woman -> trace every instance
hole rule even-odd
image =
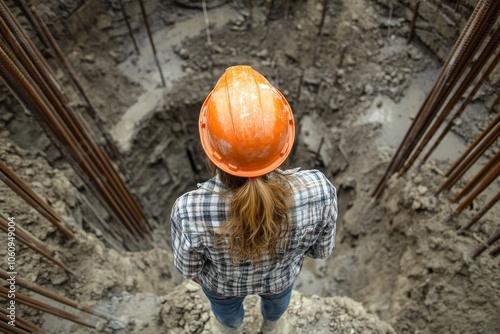
[[[221,333],[240,333],[244,317],[243,301],[246,295],[255,294],[261,295],[261,310],[264,320],[261,333],[288,333],[283,316],[290,301],[293,285],[301,269],[303,257],[327,258],[333,250],[337,215],[336,190],[322,173],[316,170],[306,171],[278,169],[292,149],[295,131],[292,111],[284,96],[260,74],[248,66],[235,66],[227,69],[205,101],[200,112],[199,128],[201,141],[213,173],[213,178],[180,197],[172,207],[171,222],[175,265],[184,276],[200,283],[205,294],[210,301],[215,320],[214,325]]]

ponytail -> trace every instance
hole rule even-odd
[[[291,203],[292,193],[286,176],[277,170],[268,176],[263,176],[253,179],[234,176],[217,169],[219,177],[224,185],[230,189],[230,202],[229,219],[220,229],[221,237],[226,237],[233,263],[249,260],[254,264],[267,254],[272,258],[276,258],[278,248],[286,245],[286,235],[290,229],[288,210]]]

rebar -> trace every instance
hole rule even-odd
[[[479,183],[471,194],[463,201],[458,206],[455,211],[458,213],[462,212],[468,205],[472,203],[474,199],[496,179],[500,174],[500,162],[498,162],[487,174]]]
[[[422,159],[421,166],[427,160],[445,136],[452,128],[456,119],[461,116],[466,107],[472,100],[472,99],[479,89],[489,76],[494,69],[498,64],[500,57],[500,51],[496,57],[491,63],[480,79],[469,93],[465,100],[464,100],[459,108],[452,117],[446,127],[442,130],[440,135],[433,144],[426,154]],[[488,112],[494,107],[495,103],[494,101],[491,108]]]
[[[4,182],[8,186],[41,214],[59,230],[69,238],[74,240],[75,236],[74,233],[68,228],[64,219],[57,213],[43,200],[25,183],[0,160],[0,180]]]
[[[159,71],[163,87],[166,87],[166,85],[162,70],[157,56],[156,49],[152,35],[146,11],[144,5],[143,0],[139,0],[141,11],[145,24],[148,36],[152,49],[154,58]]]
[[[42,328],[37,326],[29,321],[18,315],[17,314],[15,319],[16,321],[16,327],[18,327],[29,332],[29,333],[48,334],[48,332]],[[5,320],[10,321],[10,319],[5,316],[10,314],[7,309],[2,308],[0,308],[0,320],[5,321]]]
[[[327,9],[328,9],[328,1],[330,0],[323,0],[323,6],[321,18],[318,30],[316,42],[315,52],[313,58],[313,63],[312,61],[313,66],[316,65],[316,62],[320,54],[321,45],[321,41],[323,34],[323,29],[325,21]]]
[[[128,19],[128,16],[125,10],[122,0],[118,0],[122,14],[128,30],[130,36],[133,43],[135,49],[138,55],[140,54],[140,51],[133,33],[130,23]]]
[[[411,41],[413,37],[415,27],[416,19],[417,19],[420,5],[420,1],[417,1],[416,5],[414,9],[412,18],[410,26],[409,34],[407,39],[407,43],[408,45]]]
[[[54,251],[49,248],[45,245],[38,239],[28,234],[18,225],[16,227],[16,239],[34,251],[41,255],[67,272],[75,276],[76,276],[75,272],[71,270],[68,266],[53,256]],[[3,232],[8,233],[8,225],[7,221],[0,217],[0,228]]]
[[[493,235],[474,250],[471,255],[473,259],[474,258],[475,258],[481,254],[495,243],[500,239],[500,229],[498,229]],[[492,253],[494,253],[498,251],[496,248]]]
[[[210,30],[210,26],[207,9],[206,2],[205,0],[202,0],[202,4],[204,20],[205,27],[207,38],[207,46],[209,57],[209,72],[211,76],[211,82],[214,83],[213,62],[212,48],[212,44]]]
[[[500,201],[500,190],[473,218],[471,218],[469,222],[462,227],[459,231],[459,233],[461,233],[466,230],[467,230],[472,226],[478,222],[494,205]]]
[[[481,156],[496,140],[500,135],[500,113],[488,126],[463,153],[450,168],[445,175],[449,178],[445,181],[437,191],[438,194],[445,190],[449,190]]]
[[[98,311],[87,305],[77,302],[46,289],[19,276],[15,276],[15,284],[22,287],[56,301],[93,315],[94,315],[106,320],[110,320],[111,316]],[[0,269],[0,277],[6,280],[11,277],[6,270]]]
[[[451,200],[452,204],[458,202],[461,198],[469,193],[487,174],[500,160],[500,149],[494,157],[489,160],[474,177],[475,178],[471,179],[467,185]]]
[[[152,241],[151,233],[152,228],[143,210],[127,187],[106,153],[99,148],[88,128],[80,117],[75,113],[54,77],[47,63],[23,32],[6,6],[0,2],[0,30],[7,43],[7,48],[0,38],[0,74],[11,90],[21,103],[34,112],[35,116],[56,146],[66,157],[75,170],[99,199],[115,220],[121,222],[137,245],[144,241],[148,243]]]
[[[91,101],[79,81],[75,72],[62,51],[59,45],[37,12],[33,9],[33,15],[40,28],[41,33],[46,39],[65,70],[69,78],[87,104],[87,110],[94,121],[95,124],[104,138],[106,143],[106,147],[108,154],[114,158],[121,170],[122,174],[126,175],[125,163],[124,163],[123,158],[110,134],[108,132],[103,125],[103,121],[100,117]],[[81,117],[79,117],[81,122],[82,122]]]
[[[21,11],[28,20],[34,29],[34,30],[39,37],[40,37],[40,40],[46,49],[47,48],[49,47],[48,41],[45,38],[41,33],[40,28],[33,16],[33,15],[30,9],[26,6],[25,1],[21,0],[17,0],[15,1],[21,10]]]
[[[91,160],[87,160],[88,155],[87,152],[83,153],[80,148],[76,143],[80,143],[73,135],[67,127],[66,123],[63,123],[59,115],[55,113],[48,101],[45,100],[45,95],[38,91],[28,80],[0,48],[0,65],[0,71],[5,82],[12,87],[16,88],[16,92],[20,100],[31,107],[30,109],[40,111],[44,120],[48,123],[50,128],[58,135],[61,142],[59,146],[63,153],[72,153],[78,167],[83,167],[86,172],[92,174]],[[106,188],[97,176],[92,178],[100,190],[99,194],[103,194],[107,200],[111,201],[111,205],[117,209],[127,225],[131,226],[129,219],[123,212],[123,209],[117,206],[116,200],[112,198],[107,187]],[[30,68],[30,72],[40,80],[39,73],[22,49],[19,49],[22,55],[26,65]],[[62,144],[63,142],[70,146],[70,150]],[[45,90],[49,88],[41,82],[40,82]],[[54,97],[51,92],[48,92],[53,99]],[[61,108],[60,102],[57,102],[58,107]],[[13,46],[18,46],[16,42]],[[2,14],[2,10],[0,10],[0,14]],[[0,21],[1,26],[3,21]],[[0,2],[0,9],[2,5]]]
[[[487,33],[498,17],[500,6],[499,2],[491,0],[480,0],[466,24],[459,37],[445,61],[432,90],[427,96],[418,113],[393,157],[381,179],[371,195],[377,198],[381,195],[386,183],[391,175],[400,170],[419,141],[422,135],[429,126],[438,111],[446,99],[450,92],[472,60],[474,54]]]
[[[14,327],[8,324],[7,322],[9,321],[7,317],[2,315],[0,315],[0,329],[4,329],[6,331],[3,333],[12,334],[27,334],[31,333],[20,328]],[[4,320],[4,318],[7,318],[7,321]]]
[[[97,329],[96,325],[80,317],[40,301],[21,293],[16,290],[16,303],[24,304],[29,307],[37,309],[44,312],[52,314],[59,317],[79,324],[90,328]],[[9,299],[8,296],[9,291],[6,287],[0,286],[0,297],[1,297],[7,300]]]
[[[400,173],[401,176],[410,168],[429,140],[434,134],[449,113],[481,69],[492,54],[498,44],[500,37],[492,37],[483,50],[477,61],[473,65],[455,91],[452,98],[448,99],[448,103],[443,109],[435,121],[431,129],[427,130],[433,120],[438,113],[451,92],[453,87],[459,82],[459,79],[471,63],[476,52],[479,48],[486,35],[485,30],[489,30],[480,23],[472,26],[472,31],[468,38],[465,38],[463,47],[458,49],[459,53],[456,66],[452,66],[452,69],[446,83],[436,96],[435,103],[430,106],[430,113],[421,132],[417,138],[420,138],[427,131],[427,135],[422,139],[416,139],[411,149],[413,150],[419,140],[420,144],[415,150]],[[488,29],[494,22],[490,16],[494,16],[495,21],[498,16],[498,10],[490,15],[485,14],[486,17],[484,26],[488,25]]]

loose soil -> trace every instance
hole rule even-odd
[[[201,104],[217,79],[229,65],[250,64],[278,87],[292,104],[297,125],[297,147],[288,162],[289,167],[320,168],[333,182],[339,195],[339,216],[335,250],[329,260],[306,260],[287,313],[291,333],[494,333],[500,332],[499,262],[485,253],[473,261],[469,253],[499,228],[500,207],[494,207],[467,233],[460,235],[455,231],[472,217],[498,189],[485,193],[451,223],[447,220],[454,207],[449,200],[471,177],[469,172],[450,193],[434,195],[451,163],[491,120],[481,98],[477,98],[430,161],[400,177],[393,177],[379,201],[370,196],[441,68],[431,52],[417,42],[406,44],[409,23],[367,0],[329,2],[319,53],[316,42],[322,1],[292,2],[289,19],[282,18],[284,2],[274,7],[267,22],[264,4],[256,3],[251,17],[242,2],[216,3],[208,12],[211,46],[207,46],[207,35],[202,11],[190,2],[161,1],[157,8],[148,3],[153,33],[167,86],[163,88],[144,27],[137,27],[136,35],[141,53],[137,56],[115,7],[99,6],[95,9],[100,23],[68,40],[58,36],[89,95],[100,112],[104,124],[122,150],[133,186],[144,198],[151,213],[159,225],[157,247],[145,252],[128,252],[113,249],[105,233],[95,227],[96,214],[78,198],[87,194],[102,219],[109,219],[35,123],[8,94],[3,100],[6,107],[0,108],[0,158],[64,217],[79,237],[71,242],[4,185],[0,185],[1,214],[16,217],[16,222],[48,245],[77,275],[68,274],[20,244],[17,261],[19,276],[112,315],[115,319],[108,322],[80,313],[113,333],[211,333],[209,304],[195,284],[184,281],[173,267],[169,236],[169,210],[176,197],[207,178],[197,136],[197,118]],[[22,306],[17,313],[54,333],[90,333],[95,331]],[[257,333],[260,322],[257,296],[247,297],[244,333]],[[80,101],[61,70],[57,76],[73,101]],[[59,15],[56,4],[49,1],[44,16]],[[478,96],[489,97],[487,88]],[[74,103],[83,110],[83,102]]]

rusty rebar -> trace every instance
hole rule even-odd
[[[204,20],[205,27],[207,39],[207,46],[209,57],[209,72],[211,76],[211,82],[214,83],[213,63],[212,44],[210,30],[210,26],[207,9],[206,2],[205,0],[202,0],[202,5]]]
[[[21,10],[24,15],[28,20],[34,29],[35,33],[39,36],[40,40],[46,49],[47,48],[49,47],[48,41],[45,38],[41,33],[40,28],[33,16],[32,12],[31,11],[27,5],[26,7],[25,1],[21,0],[17,0],[14,2],[16,2],[18,6]]]
[[[42,328],[37,326],[31,322],[16,314],[16,318],[15,319],[16,323],[15,323],[17,328],[18,327],[29,332],[29,333],[48,334],[48,332]],[[11,320],[5,316],[10,314],[9,311],[3,308],[0,308],[0,319],[4,322],[6,318],[9,322]]]
[[[44,80],[40,72],[47,69],[41,64],[35,65],[35,61],[40,60],[32,54],[31,58],[27,55],[32,51],[22,34],[15,25],[15,20],[13,20],[7,8],[0,2],[0,15],[9,23],[11,28],[17,31],[16,38],[5,25],[3,19],[0,23],[0,27],[3,33],[10,45],[20,56],[21,61],[32,77],[28,80],[8,58],[2,55],[2,71],[4,80],[13,87],[17,88],[16,92],[23,98],[24,103],[28,100],[35,106],[35,110],[39,110],[43,116],[45,120],[65,145],[61,145],[66,150],[62,152],[68,152],[66,145],[69,145],[70,149],[69,153],[73,152],[75,159],[88,173],[92,174],[91,160],[86,159],[88,156],[87,152],[81,152],[78,146],[84,144],[84,147],[90,151],[88,144],[94,144],[92,140],[81,137],[77,127],[69,117],[58,99],[48,84],[54,85],[54,80]],[[130,225],[128,216],[124,215],[122,207],[118,206],[115,199],[97,178],[97,184],[100,185],[101,191],[106,198],[111,201],[113,206],[119,210],[121,215],[125,218],[125,222]],[[34,78],[39,86],[34,86],[29,81]],[[76,133],[80,135],[78,139],[74,137],[74,133],[69,129],[73,129]],[[55,113],[54,106],[60,113]],[[21,45],[18,41],[21,41],[23,48]],[[66,122],[61,118],[62,116]]]
[[[152,49],[154,58],[159,71],[163,87],[166,87],[166,85],[162,70],[157,56],[156,49],[152,35],[147,15],[144,5],[143,0],[139,0],[141,11],[146,28],[148,36]]]
[[[40,246],[41,241],[20,229],[19,230],[19,224],[16,228],[16,234],[15,239],[19,241],[34,251],[41,255],[67,272],[76,277],[76,273],[70,269],[67,265],[53,256],[54,251],[47,247],[46,245]],[[0,217],[0,228],[3,232],[8,233],[8,223],[4,219]]]
[[[52,314],[59,317],[85,326],[90,328],[97,329],[96,325],[76,315],[70,313],[48,304],[35,299],[17,291],[16,292],[16,303],[24,304],[29,307],[37,309],[44,312]],[[9,290],[4,286],[0,286],[0,297],[8,300],[8,294]]]
[[[415,27],[416,19],[417,19],[420,5],[420,1],[417,1],[416,5],[414,9],[412,18],[410,26],[409,34],[407,39],[407,43],[408,45],[411,41],[413,37]]]
[[[468,205],[472,203],[474,199],[496,179],[500,174],[500,160],[486,175],[479,183],[471,194],[464,200],[459,204],[455,211],[458,213],[462,212]]]
[[[94,106],[79,81],[75,72],[62,51],[59,45],[37,12],[33,10],[34,17],[40,28],[42,35],[48,40],[49,44],[65,70],[69,78],[87,104],[87,110],[94,121],[95,124],[105,139],[106,147],[109,153],[117,162],[123,174],[126,175],[125,162],[114,141],[103,125],[103,121],[97,112]]]
[[[20,196],[55,226],[59,230],[69,238],[74,240],[75,236],[74,233],[68,228],[64,219],[57,213],[43,200],[25,183],[0,160],[0,180],[2,181]]]
[[[108,201],[111,208],[110,213],[114,215],[113,210],[121,217],[117,221],[123,221],[137,236],[150,238],[149,233],[152,229],[144,213],[137,202],[129,192],[120,177],[116,172],[106,156],[97,146],[90,136],[86,127],[74,113],[69,112],[71,109],[67,100],[55,84],[55,79],[51,75],[47,65],[34,47],[29,45],[29,40],[23,36],[22,29],[16,26],[16,21],[10,16],[8,9],[1,6],[0,13],[11,29],[17,31],[17,39],[12,36],[6,25],[1,24],[3,33],[10,45],[20,56],[21,62],[27,69],[25,73],[30,73],[30,78],[24,76],[9,58],[3,54],[2,61],[7,66],[2,66],[2,77],[15,90],[19,99],[30,107],[42,112],[43,118],[58,136],[61,143],[55,146],[70,154],[76,163],[72,166],[78,171],[83,167],[84,174],[88,173],[90,179],[83,177],[84,180],[91,180],[95,187],[100,190],[96,194]],[[29,82],[35,78],[36,86]],[[105,183],[100,180],[102,173]],[[54,107],[58,114],[54,114]],[[20,45],[17,40],[21,41]]]
[[[15,229],[16,227],[16,234],[32,243],[39,248],[43,250],[47,253],[50,254],[54,254],[54,252],[50,247],[46,245],[40,240],[27,230],[23,228],[21,224],[16,224]],[[2,214],[0,212],[0,221],[2,220],[4,221],[0,223],[4,228],[9,226],[6,223],[9,219]],[[6,229],[4,229],[5,233]]]
[[[109,315],[96,310],[89,306],[85,304],[79,303],[68,298],[46,289],[17,275],[15,278],[15,284],[34,292],[56,301],[83,311],[90,314],[94,315],[106,320],[110,320],[112,317]],[[11,277],[6,270],[0,269],[0,277],[6,280]]]
[[[483,37],[486,34],[479,34],[487,27],[491,26],[493,20],[498,14],[498,3],[493,4],[496,6],[492,12],[490,7],[493,0],[481,0],[476,6],[473,12],[445,61],[433,87],[420,108],[415,119],[406,133],[401,143],[389,164],[384,174],[371,195],[377,198],[381,195],[386,183],[391,175],[399,170],[406,161],[409,156],[418,142],[419,137],[429,125],[433,117],[437,111],[437,107],[441,105],[452,86],[453,78],[458,78],[458,74],[463,72],[466,67],[466,63],[470,61],[471,48],[470,47],[471,42],[475,44],[479,42],[478,34]],[[487,20],[483,20],[486,16],[490,18]]]
[[[0,314],[0,329],[4,329],[6,331],[3,333],[12,334],[26,334],[33,333],[30,331],[26,331],[23,329],[9,325],[8,322],[9,321],[11,320],[7,318],[7,317],[2,314],[1,316]],[[8,320],[3,320],[6,319]]]
[[[454,124],[454,121],[465,111],[466,107],[472,100],[472,99],[479,89],[489,76],[494,69],[498,63],[500,59],[500,51],[495,58],[491,63],[480,79],[469,93],[465,100],[463,101],[461,105],[449,121],[447,125],[441,132],[440,136],[438,137],[422,159],[421,165],[426,161],[444,138],[446,134],[450,131]],[[496,103],[492,104],[492,109],[495,104]]]
[[[323,8],[320,22],[317,35],[315,51],[313,58],[312,65],[314,66],[315,65],[320,53],[321,45],[321,41],[323,34],[323,29],[325,21],[327,9],[328,9],[328,1],[330,0],[323,0]]]
[[[92,136],[92,134],[84,123],[82,118],[70,107],[70,103],[60,89],[54,84],[55,79],[46,81],[51,85],[52,90],[60,100],[65,109],[58,109],[59,113],[62,115],[72,131],[76,134],[80,144],[85,143],[81,146],[86,150],[84,154],[88,153],[87,150],[93,152],[92,156],[96,157],[96,165],[100,170],[112,183],[116,187],[118,192],[122,195],[117,198],[125,201],[124,207],[129,207],[136,220],[144,220],[146,228],[145,231],[152,231],[146,216],[121,179],[111,164],[109,159],[104,152],[99,149]],[[30,46],[28,37],[24,36],[28,43],[28,48],[34,56],[34,60],[38,60],[40,65],[37,65],[45,75],[45,77],[54,77],[50,72],[50,68],[38,51],[33,45]],[[118,150],[110,138],[109,134],[105,130],[101,133],[108,139],[112,151],[118,152]],[[47,37],[51,37],[56,48],[57,44],[47,28]],[[23,35],[23,30],[18,26],[18,31]],[[99,125],[101,120],[98,117],[97,124]],[[87,99],[88,104],[92,107],[91,102]],[[38,17],[43,26],[43,21]],[[121,157],[117,152],[117,158]],[[18,23],[12,18],[13,22]]]
[[[481,180],[486,176],[496,163],[500,162],[500,149],[494,157],[489,160],[481,169],[469,182],[450,202],[454,203],[458,202],[461,198],[469,193],[478,183]]]
[[[472,67],[461,82],[439,115],[435,119],[431,127],[412,154],[401,171],[400,175],[404,174],[412,165],[423,150],[429,141],[440,127],[454,107],[458,102],[462,96],[469,87],[480,72],[482,68],[492,55],[494,50],[498,47],[500,40],[500,32],[498,35],[494,34],[483,50],[478,58],[474,63]],[[460,108],[455,115],[460,115],[462,112],[472,99],[472,98],[495,67],[500,59],[500,51],[495,58],[463,102]],[[450,126],[455,118],[452,118],[449,123],[447,128],[443,131],[443,135],[452,128]],[[425,163],[425,158],[429,156],[429,154],[425,156],[424,161]]]
[[[474,142],[469,145],[469,146],[455,162],[446,173],[447,179],[436,192],[438,194],[445,190],[449,190],[466,172],[497,139],[500,135],[500,113],[477,138]]]
[[[472,258],[475,258],[481,254],[495,243],[500,239],[500,229],[498,229],[494,234],[479,246],[471,253]],[[492,251],[494,252],[493,253],[497,250],[496,249]]]
[[[122,0],[118,0],[122,14],[128,30],[130,36],[133,43],[135,49],[138,55],[140,54],[140,51],[138,45],[134,36],[132,28],[128,19],[128,16],[125,10]]]
[[[478,222],[494,205],[500,201],[500,191],[499,191],[478,213],[472,218],[470,219],[468,223],[463,226],[459,231],[459,233],[461,233],[466,230],[467,230],[472,226]]]

